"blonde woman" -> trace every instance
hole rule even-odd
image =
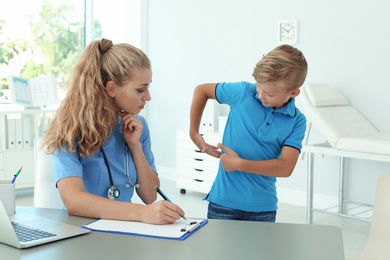
[[[66,95],[45,133],[44,144],[52,155],[57,186],[65,207],[69,214],[86,217],[125,220],[157,224],[166,224],[174,222],[185,214],[178,205],[165,201],[154,203],[157,197],[154,187],[160,185],[152,152],[149,128],[144,118],[138,114],[151,99],[149,86],[152,81],[152,73],[150,60],[141,50],[128,44],[113,44],[111,40],[103,39],[91,43],[86,47],[75,66],[68,82]],[[130,203],[135,190],[145,204]]]

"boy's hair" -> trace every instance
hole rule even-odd
[[[252,74],[257,83],[262,84],[262,83],[275,82],[279,86],[289,91],[299,88],[304,83],[307,73],[308,67],[307,62],[302,52],[296,48],[285,44],[277,47],[264,56],[256,65]]]

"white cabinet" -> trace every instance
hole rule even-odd
[[[37,108],[27,108],[24,110],[11,110],[1,106],[0,111],[0,180],[11,180],[20,167],[23,166],[22,171],[15,182],[16,188],[26,188],[33,187],[34,183],[34,139],[39,136],[42,136],[47,125],[52,119],[56,110],[44,110]]]
[[[204,193],[208,193],[217,173],[219,163],[219,159],[216,158],[201,152],[192,141],[189,136],[188,131],[177,131],[177,179],[176,186],[181,189],[181,193],[185,193],[186,189]],[[215,133],[205,133],[203,136],[207,143],[214,145],[222,141],[222,135]]]

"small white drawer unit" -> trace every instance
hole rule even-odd
[[[180,191],[183,195],[187,189],[203,193],[208,193],[217,173],[219,163],[219,159],[201,152],[192,141],[189,136],[188,131],[177,131],[177,179],[176,186],[181,189]],[[222,135],[215,133],[206,133],[202,135],[208,144],[216,145],[222,141]]]

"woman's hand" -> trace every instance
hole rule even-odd
[[[145,214],[142,218],[142,221],[147,223],[156,224],[168,224],[176,222],[179,219],[185,214],[183,210],[177,205],[167,201],[163,200],[146,206],[146,209]]]
[[[138,144],[142,133],[143,127],[142,123],[141,123],[140,119],[133,115],[125,112],[123,112],[122,114],[121,112],[122,120],[122,133],[128,145],[130,146]]]

